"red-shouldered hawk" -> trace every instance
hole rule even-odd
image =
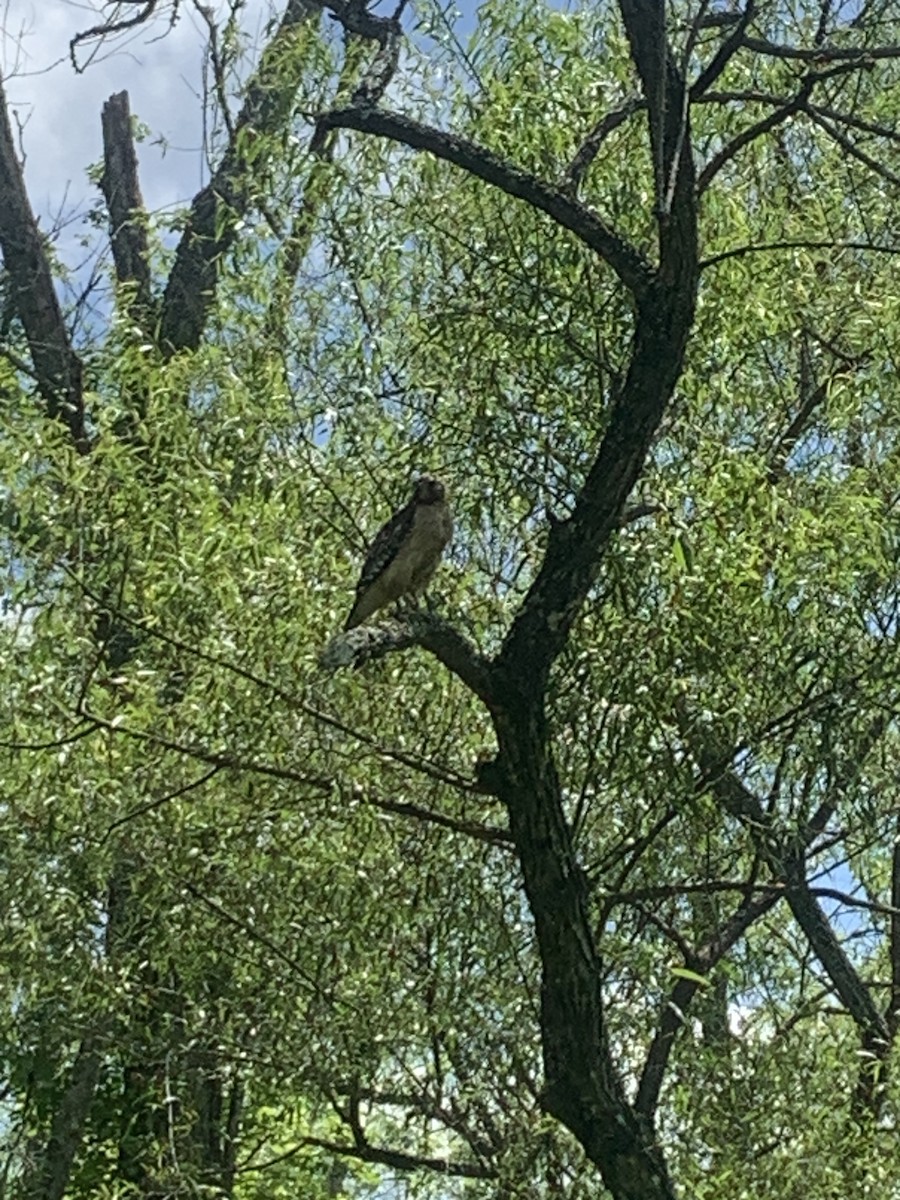
[[[414,596],[424,591],[438,567],[442,554],[452,535],[452,516],[443,482],[429,476],[424,476],[416,483],[411,500],[395,513],[376,535],[367,554],[356,590],[356,600],[345,625],[345,630],[350,630],[364,621],[376,611],[406,596]]]

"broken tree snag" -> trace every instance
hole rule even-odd
[[[133,313],[142,326],[151,306],[152,300],[146,221],[138,179],[137,159],[132,131],[129,98],[126,90],[109,97],[102,110],[102,124],[104,155],[104,170],[100,182],[110,219],[112,251],[118,280],[122,283],[135,285]]]
[[[55,290],[45,245],[27,195],[21,166],[17,156],[3,86],[0,79],[0,245],[15,313],[24,329],[39,390],[50,416],[61,421],[68,429],[78,451],[85,454],[90,446],[85,429],[81,362],[72,347]]]

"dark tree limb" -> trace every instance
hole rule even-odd
[[[354,795],[354,799],[379,810],[399,816],[407,817],[425,824],[431,824],[487,844],[497,846],[507,850],[512,848],[512,836],[508,830],[446,815],[413,803],[392,800],[376,796],[367,790]]]
[[[20,1194],[27,1200],[62,1200],[67,1191],[72,1168],[81,1144],[91,1105],[99,1078],[103,1058],[92,1037],[83,1039],[71,1068],[68,1081],[56,1106],[45,1151],[34,1169],[21,1182],[22,1190]]]
[[[496,1177],[496,1170],[486,1165],[457,1161],[451,1158],[438,1158],[416,1155],[376,1146],[364,1140],[348,1144],[340,1143],[308,1135],[298,1144],[302,1147],[315,1147],[336,1155],[388,1167],[398,1171],[410,1171],[427,1170],[454,1178],[490,1179]],[[247,1169],[258,1170],[268,1164]]]
[[[679,1032],[684,1024],[685,1016],[701,985],[697,980],[684,977],[677,980],[665,1004],[659,1025],[651,1042],[641,1075],[635,1105],[636,1110],[650,1120],[655,1114],[667,1066]],[[773,908],[784,897],[784,890],[778,889],[759,896],[747,896],[721,930],[684,963],[688,969],[700,975],[708,974],[758,919]]]
[[[136,27],[148,21],[155,11],[159,0],[146,0],[140,12],[132,17],[101,23],[78,33],[70,40],[69,47],[70,58],[74,69],[77,73],[81,73],[83,69],[78,62],[75,49],[84,42],[120,33]],[[129,3],[140,3],[142,0],[128,0]],[[175,0],[175,9],[179,0]]]
[[[697,184],[698,193],[703,193],[726,164],[748,145],[771,131],[804,110],[815,83],[814,79],[807,77],[802,83],[796,95],[781,108],[756,122],[737,135],[712,157],[700,173]]]
[[[833,811],[837,796],[843,789],[840,785],[834,788],[835,795],[811,824],[798,849],[773,837],[772,823],[762,804],[733,771],[718,770],[711,784],[711,790],[724,809],[747,826],[755,843],[776,879],[784,883],[786,899],[797,922],[847,1010],[862,1034],[864,1040],[886,1047],[891,1044],[887,1024],[875,1005],[868,989],[848,957],[807,881],[803,845],[813,830],[823,825]],[[860,764],[855,760],[850,769],[857,771]],[[876,739],[883,726],[879,721]]]
[[[742,46],[746,31],[755,14],[755,0],[747,0],[746,6],[737,23],[723,42],[710,62],[690,88],[690,98],[693,103],[706,93],[721,75],[730,61]]]
[[[460,167],[468,173],[548,214],[558,224],[571,232],[606,261],[635,296],[644,296],[652,280],[652,269],[648,261],[623,238],[585,206],[560,190],[509,163],[485,148],[467,139],[431,127],[400,114],[372,107],[349,107],[325,114],[319,120],[319,129],[346,128],[393,140],[416,150],[422,150]]]
[[[744,36],[743,47],[765,56],[789,59],[817,64],[825,62],[844,63],[854,63],[864,66],[873,61],[900,58],[900,46],[850,47],[831,47],[827,46],[807,47],[799,47],[776,44],[767,39],[749,36]]]
[[[693,318],[698,273],[696,201],[684,83],[666,46],[659,5],[648,0],[622,0],[621,8],[647,105],[659,176],[672,200],[667,212],[659,214],[660,263],[655,279],[638,297],[630,363],[596,459],[580,491],[570,518],[551,527],[546,555],[494,665],[495,693],[492,711],[499,747],[495,768],[498,795],[506,802],[536,933],[542,966],[541,1027],[545,1080],[543,1105],[576,1135],[616,1200],[669,1200],[674,1191],[649,1121],[629,1104],[609,1046],[601,987],[601,964],[590,919],[587,879],[576,860],[571,831],[566,821],[545,706],[550,669],[561,650],[597,576],[604,550],[617,527],[677,380]]]
[[[133,287],[134,291],[129,307],[132,318],[141,329],[149,334],[152,311],[151,279],[146,218],[138,178],[138,167],[133,137],[128,92],[124,91],[111,96],[103,106],[102,119],[104,154],[104,170],[100,182],[110,220],[112,253],[118,282]]]
[[[561,184],[562,189],[575,197],[581,187],[585,174],[597,156],[604,140],[636,113],[646,108],[646,101],[642,95],[628,100],[619,108],[604,115],[587,136],[572,160],[563,177]]]
[[[851,139],[813,107],[807,107],[807,112],[810,119],[851,157],[855,158],[865,165],[868,169],[894,187],[900,187],[900,177],[877,159],[863,150]]]
[[[247,98],[235,124],[235,134],[210,182],[194,198],[163,297],[160,324],[160,347],[166,356],[198,346],[215,294],[219,263],[235,241],[238,220],[248,211],[252,200],[251,173],[240,149],[241,140],[273,132],[289,118],[293,105],[293,89],[285,68],[294,31],[321,11],[319,0],[289,0],[276,34],[264,51],[256,77],[248,89]]]
[[[767,480],[770,485],[775,486],[785,475],[789,458],[816,411],[824,402],[828,394],[830,380],[825,380],[817,386],[810,389],[800,404],[795,415],[786,429],[778,438],[774,447],[769,455],[769,465],[767,473]]]
[[[68,430],[77,451],[85,454],[89,448],[85,419],[81,361],[73,348],[54,286],[48,255],[27,195],[22,171],[16,152],[4,89],[0,79],[0,248],[9,280],[9,293],[15,312],[23,326],[39,391],[52,418],[61,421]]]
[[[682,88],[670,89],[669,71],[676,71],[666,43],[665,7],[654,0],[620,0],[619,4],[634,63],[641,81],[641,89],[647,105],[649,130],[657,201],[657,216],[663,218],[668,184],[675,155],[680,153],[678,136],[671,138],[672,100],[678,102],[674,117],[679,123],[684,114],[686,97]]]
[[[900,253],[900,244],[895,246],[863,241],[802,240],[795,239],[773,242],[741,245],[713,255],[700,261],[700,269],[704,270],[728,260],[762,252],[776,252],[793,249],[822,250],[830,250],[834,251],[847,250],[895,255]]]
[[[891,914],[889,928],[889,951],[891,975],[891,988],[885,1018],[892,1035],[895,1036],[900,1025],[900,813],[895,819],[895,835],[892,856],[891,883],[891,905],[893,910]]]
[[[453,626],[430,613],[413,611],[398,619],[388,619],[376,624],[364,625],[337,635],[321,654],[320,664],[325,670],[333,670],[352,664],[356,666],[414,646],[420,646],[434,656],[488,706],[492,703],[493,689],[490,664]]]
[[[91,715],[84,711],[86,717],[111,734],[118,733],[125,737],[201,762],[213,767],[238,773],[256,774],[300,785],[317,792],[328,793],[333,789],[333,780],[329,777],[309,775],[293,769],[227,752],[209,750],[201,746],[180,742],[146,731],[130,728],[121,723],[114,723],[96,715]]]

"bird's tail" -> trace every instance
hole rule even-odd
[[[361,620],[359,613],[359,603],[357,602],[353,607],[343,627],[345,633],[346,632],[351,630],[360,624]]]

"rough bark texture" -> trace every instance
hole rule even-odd
[[[538,180],[471,142],[366,105],[329,114],[321,126],[350,128],[393,139],[444,159],[548,214],[601,257],[633,295],[636,313],[630,364],[614,403],[606,433],[569,518],[552,527],[546,557],[497,657],[487,664],[457,642],[452,648],[421,641],[484,699],[493,715],[499,753],[489,772],[491,789],[505,802],[537,936],[542,968],[541,1023],[545,1081],[542,1103],[576,1135],[616,1200],[670,1200],[675,1194],[649,1118],[630,1106],[608,1043],[601,990],[601,963],[592,929],[586,879],[577,862],[553,755],[545,708],[550,673],[597,578],[605,548],[622,522],[624,510],[678,379],[693,321],[698,278],[697,212],[686,87],[666,46],[663,7],[653,0],[622,0],[620,6],[645,96],[659,205],[659,263],[655,269],[608,225],[564,190]]]
[[[151,309],[151,282],[146,221],[138,178],[137,160],[131,126],[131,117],[128,93],[124,91],[111,96],[103,106],[102,119],[104,154],[104,171],[100,182],[110,219],[112,252],[118,281],[135,286],[133,310],[142,324]]]
[[[24,328],[38,389],[46,404],[48,414],[67,426],[77,450],[87,452],[88,443],[85,427],[81,361],[73,349],[54,286],[45,244],[29,201],[10,123],[6,96],[0,80],[0,244],[15,311]]]

